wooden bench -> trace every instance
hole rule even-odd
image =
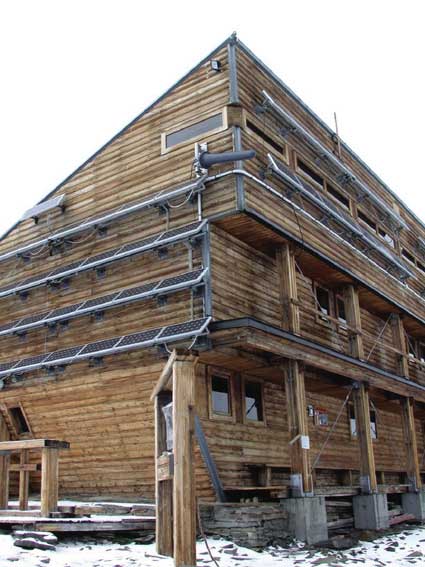
[[[58,495],[58,469],[59,449],[69,449],[70,445],[68,442],[48,439],[29,439],[18,441],[6,441],[0,442],[0,509],[8,509],[9,491],[9,472],[14,471],[19,471],[19,509],[23,511],[28,510],[29,480],[30,471],[40,470],[39,465],[29,463],[29,451],[41,451],[41,515],[46,517],[57,511]],[[10,453],[20,453],[20,463],[16,465],[10,465]]]

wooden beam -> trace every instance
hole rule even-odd
[[[368,389],[364,383],[357,383],[353,392],[357,434],[360,451],[360,479],[361,489],[363,493],[373,493],[377,492],[377,484],[375,464],[371,432],[370,419],[369,396]]]
[[[19,482],[19,509],[22,511],[28,510],[29,484],[29,471],[25,469],[25,465],[28,465],[29,457],[29,449],[23,449],[20,454],[20,459]]]
[[[312,481],[309,458],[309,443],[307,413],[307,406],[305,392],[304,370],[300,363],[295,360],[288,360],[285,366],[285,386],[287,403],[288,419],[288,424],[290,436],[290,443],[289,447],[291,459],[292,486],[295,491],[297,485],[301,494],[313,492]]]
[[[174,558],[176,567],[196,566],[196,507],[195,484],[194,455],[194,416],[196,375],[195,370],[197,358],[193,356],[177,357],[173,365],[173,431],[174,471],[173,504]]]
[[[71,445],[67,442],[48,439],[27,439],[29,440],[11,441],[0,441],[0,451],[18,451],[23,449],[27,449],[31,450],[47,448],[64,449],[68,449]]]
[[[162,410],[162,408],[170,402],[172,398],[171,392],[159,392],[155,397],[155,404],[154,408],[155,414],[155,427],[156,487],[156,548],[158,554],[173,557],[173,479],[160,480],[158,472],[158,459],[163,453],[167,451],[166,438],[166,425]]]
[[[0,455],[0,509],[7,509],[8,505],[9,493],[9,475],[10,459],[10,455],[6,452]],[[7,441],[10,437],[9,431],[6,423],[3,417],[0,414],[0,441]]]
[[[405,377],[409,377],[408,351],[408,347],[406,337],[402,320],[399,314],[393,313],[391,317],[391,325],[393,341],[394,347],[401,352],[398,359],[398,374]]]
[[[46,447],[42,449],[42,464],[41,487],[41,515],[48,518],[50,514],[57,511],[58,495],[58,460],[59,450],[55,448]]]
[[[414,401],[411,397],[400,400],[402,411],[402,421],[404,437],[406,448],[408,482],[409,482],[413,491],[419,490],[422,486],[417,446],[415,421],[414,412]]]
[[[347,324],[350,329],[354,329],[354,331],[349,331],[349,354],[355,358],[364,359],[364,351],[362,335],[362,331],[361,314],[359,302],[359,297],[357,288],[353,285],[349,284],[344,289],[344,301],[345,313]]]
[[[151,395],[151,401],[154,401],[155,397],[163,390],[167,389],[168,383],[172,377],[173,365],[176,359],[177,353],[175,348],[171,353],[157,382]]]
[[[295,334],[300,334],[300,318],[298,298],[297,281],[295,258],[288,242],[277,251],[276,259],[279,276],[279,281],[282,310],[282,317],[281,321],[284,328]]]

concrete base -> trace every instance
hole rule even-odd
[[[419,521],[425,521],[425,491],[420,491],[418,492],[406,493],[402,494],[402,508],[404,513],[414,515],[415,519]]]
[[[298,498],[289,498],[281,501],[281,505],[288,515],[288,527],[292,536],[301,541],[312,544],[329,539],[328,538],[327,519],[325,501],[325,497],[302,497]]]
[[[385,494],[371,494],[369,495],[361,495],[353,497],[354,526],[358,529],[375,530],[382,530],[389,527],[389,521],[387,495]]]

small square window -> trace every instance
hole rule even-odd
[[[357,438],[357,426],[355,413],[354,404],[349,404],[349,418],[350,434],[351,438]],[[372,439],[377,439],[378,435],[377,426],[377,418],[375,409],[370,409],[370,431]]]
[[[16,434],[19,436],[26,436],[32,433],[27,419],[22,407],[19,405],[17,406],[12,406],[7,408],[8,413]]]
[[[233,399],[232,376],[222,371],[211,369],[209,371],[209,397],[210,417],[214,418],[233,419]]]
[[[338,296],[336,298],[336,308],[338,321],[343,324],[346,324],[347,322],[345,308],[345,303],[342,297]]]
[[[244,404],[245,420],[249,422],[264,422],[263,393],[263,387],[261,382],[250,380],[244,380]]]
[[[316,286],[315,291],[317,302],[317,307],[323,315],[330,315],[330,295],[329,291],[319,286]]]

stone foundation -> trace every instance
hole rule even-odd
[[[239,545],[252,548],[262,548],[273,543],[285,543],[292,538],[288,524],[288,514],[279,503],[212,503],[201,505],[201,518],[205,533],[209,535],[217,535],[233,541]]]

